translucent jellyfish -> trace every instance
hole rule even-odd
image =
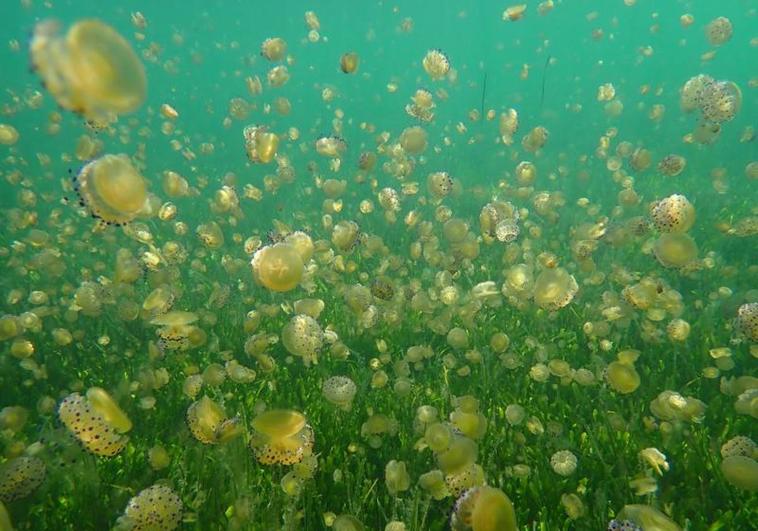
[[[456,502],[451,521],[451,531],[516,531],[518,527],[516,521],[516,517],[512,502],[500,489],[488,486],[478,486],[467,490]]]
[[[128,441],[128,437],[124,436],[115,426],[108,423],[102,415],[90,404],[89,400],[78,393],[73,393],[65,398],[60,405],[58,411],[59,418],[68,429],[82,444],[87,450],[96,455],[106,457],[113,457],[124,449]]]
[[[340,59],[340,68],[343,73],[347,74],[351,74],[355,73],[358,69],[360,62],[360,58],[358,54],[354,52],[349,52],[342,55]]]
[[[564,269],[559,267],[552,269],[547,269],[541,272],[534,281],[534,301],[541,307],[547,310],[555,311],[566,306],[572,301],[578,290],[578,286],[575,278]]]
[[[447,474],[445,477],[445,482],[449,492],[456,498],[468,490],[485,484],[484,471],[482,467],[475,463],[470,463],[454,473]]]
[[[453,188],[453,181],[448,172],[440,171],[429,174],[427,178],[427,189],[431,196],[436,199],[441,199],[449,195]]]
[[[446,54],[438,49],[433,49],[428,51],[422,62],[423,67],[432,80],[438,80],[444,78],[450,70],[450,63]]]
[[[370,287],[371,294],[376,298],[381,300],[388,301],[394,297],[395,292],[395,288],[393,284],[389,279],[382,277],[377,277],[372,280]]]
[[[364,531],[365,527],[362,522],[352,515],[343,514],[336,517],[332,525],[332,529],[335,531]]]
[[[733,31],[732,23],[728,18],[721,16],[708,23],[705,29],[706,36],[710,44],[716,46],[721,46],[731,39]]]
[[[735,322],[735,328],[747,337],[750,341],[758,342],[758,302],[753,302],[751,303],[746,303],[740,306],[737,311],[737,316]]]
[[[243,135],[245,142],[245,147],[248,158],[251,162],[260,163],[269,163],[274,160],[277,152],[280,140],[278,135],[267,130],[266,126],[258,125],[248,125],[243,130]]]
[[[357,388],[353,380],[345,376],[333,376],[324,381],[322,388],[322,392],[324,396],[330,403],[334,404],[344,411],[348,411],[351,409],[353,400],[357,391]]]
[[[717,124],[727,122],[732,120],[740,109],[742,101],[742,95],[741,91],[737,85],[730,81],[714,81],[705,85],[700,100],[700,109],[704,120]]]
[[[350,220],[342,220],[335,224],[332,231],[331,240],[335,247],[341,251],[350,251],[358,244],[360,233],[360,228],[358,224]]]
[[[421,488],[427,492],[436,500],[441,500],[448,496],[449,492],[446,485],[442,471],[438,470],[432,470],[420,476],[418,482]]]
[[[670,154],[663,158],[659,163],[657,167],[659,172],[667,176],[677,176],[683,171],[686,166],[686,159],[680,155]]]
[[[302,257],[295,247],[287,243],[278,243],[272,246],[266,246],[256,251],[252,259],[251,264],[256,280],[271,291],[284,292],[289,291],[297,287],[303,275],[304,269]]]
[[[548,130],[542,126],[537,126],[528,133],[522,138],[522,147],[526,150],[533,153],[542,148],[546,142],[549,136]]]
[[[40,459],[36,457],[21,456],[12,458],[0,465],[0,501],[8,503],[28,496],[38,488],[45,479],[46,469],[44,462]]]
[[[658,231],[664,233],[682,233],[686,232],[694,225],[695,219],[695,208],[686,197],[680,194],[674,194],[663,199],[655,203],[651,209],[650,214],[653,224]]]
[[[199,400],[190,405],[186,413],[186,422],[192,434],[196,439],[204,444],[214,444],[227,442],[241,433],[239,419],[235,417],[230,419],[222,407],[205,395]]]
[[[577,458],[570,450],[562,450],[553,454],[550,460],[551,466],[556,473],[562,476],[569,476],[575,472],[577,465]]]
[[[111,27],[98,20],[88,19],[74,23],[65,35],[60,35],[57,22],[45,21],[38,23],[34,30],[30,44],[31,62],[48,90],[62,107],[82,114],[86,120],[98,123],[109,123],[118,115],[134,111],[141,105],[145,98],[147,85],[144,67],[128,42]]]
[[[502,16],[502,20],[505,21],[515,22],[523,18],[527,8],[527,4],[517,4],[508,7],[503,11]]]
[[[499,242],[509,243],[515,241],[518,237],[520,233],[519,225],[513,219],[507,219],[498,222],[495,228],[495,236]]]
[[[392,460],[387,463],[385,470],[385,484],[390,495],[394,496],[409,489],[410,485],[410,476],[407,471],[406,463],[401,461]]]
[[[403,130],[399,138],[400,144],[405,152],[411,154],[418,154],[423,152],[426,148],[428,143],[426,130],[419,126],[412,126]]]
[[[143,208],[147,199],[147,185],[145,179],[132,164],[127,155],[110,155],[105,155],[86,164],[74,178],[74,187],[79,197],[80,204],[88,209],[92,216],[99,219],[108,224],[120,225],[132,221]]]
[[[686,112],[691,112],[700,108],[702,104],[704,95],[707,87],[714,83],[714,78],[703,74],[700,74],[689,79],[682,88],[680,94],[680,102],[682,109]]]
[[[302,315],[296,315],[283,327],[281,335],[282,343],[287,350],[292,354],[302,358],[304,362],[307,366],[312,362],[317,364],[318,358],[318,354],[322,347],[324,342],[324,334],[318,322],[310,316],[301,314]]]
[[[253,431],[250,441],[250,445],[258,461],[262,464],[268,465],[280,463],[287,465],[298,463],[311,453],[314,441],[314,435],[303,414],[292,410],[274,409],[262,413],[253,419],[252,424]]]
[[[18,141],[19,135],[18,131],[12,125],[6,124],[0,124],[0,144],[5,145],[14,145]]]
[[[681,531],[681,528],[663,513],[649,505],[625,505],[617,515],[617,519],[622,520],[629,520],[644,530],[649,531]]]
[[[279,37],[274,37],[272,38],[268,38],[264,40],[261,46],[261,55],[270,61],[281,61],[287,53],[287,44],[285,40]]]
[[[164,485],[154,485],[141,491],[129,500],[123,515],[118,519],[117,529],[129,529],[133,531],[172,531],[180,526],[183,513],[183,504],[176,492]]]
[[[662,266],[669,268],[680,268],[686,266],[691,263],[697,258],[698,250],[697,246],[693,238],[687,234],[681,233],[665,233],[660,235],[654,244],[653,249],[656,258]]]
[[[184,311],[175,310],[163,314],[151,319],[150,324],[162,326],[180,326],[192,324],[197,321],[199,317],[196,313]]]
[[[758,491],[758,461],[749,457],[738,455],[733,455],[723,459],[721,465],[721,471],[725,478],[729,483],[737,488],[754,492]]]
[[[633,392],[640,386],[640,377],[633,365],[627,363],[623,363],[619,361],[615,361],[608,365],[606,373],[606,378],[610,386],[617,392],[621,394],[628,394]]]
[[[343,156],[347,148],[345,140],[337,136],[332,135],[322,137],[316,140],[315,147],[318,154],[332,158],[337,158]]]
[[[746,436],[739,435],[732,438],[723,444],[720,451],[723,458],[726,458],[732,456],[743,456],[755,459],[758,458],[758,445],[753,440]]]

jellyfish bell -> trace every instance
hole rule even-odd
[[[631,364],[623,363],[620,361],[615,361],[608,365],[606,373],[606,377],[609,384],[615,391],[621,394],[629,394],[635,391],[640,386],[640,376]]]
[[[698,250],[697,246],[693,238],[687,234],[683,233],[665,233],[660,235],[654,244],[653,251],[656,258],[664,267],[671,268],[681,268],[691,263],[697,258]]]
[[[145,205],[148,196],[147,191],[147,184],[144,178],[132,164],[128,156],[123,154],[119,155],[107,154],[86,164],[74,179],[74,187],[80,199],[80,204],[88,209],[93,217],[97,218],[108,224],[122,225],[131,221],[138,215]]]
[[[88,451],[98,456],[107,457],[115,456],[124,449],[128,441],[128,437],[124,436],[97,411],[86,397],[82,396],[78,393],[73,393],[65,398],[61,403],[58,409],[58,414],[61,421]]]
[[[442,50],[437,49],[433,49],[428,51],[422,61],[423,68],[432,80],[437,80],[444,78],[450,70],[450,63],[448,57]]]
[[[266,411],[255,417],[251,423],[253,430],[251,436],[250,445],[258,461],[262,464],[274,464],[279,463],[288,465],[298,463],[311,453],[314,441],[313,431],[303,414],[294,410],[278,409]]]
[[[499,489],[488,486],[477,486],[469,489],[457,500],[451,520],[451,531],[515,531],[517,527],[515,511],[511,500]]]
[[[0,465],[0,502],[8,503],[28,496],[38,488],[43,482],[46,476],[46,467],[44,461],[36,457],[24,456],[18,456],[10,459]],[[4,529],[1,525],[0,529]]]
[[[694,225],[695,219],[695,208],[686,197],[680,194],[674,194],[655,203],[650,210],[650,215],[655,227],[659,232],[666,233],[683,233],[688,231]]]
[[[353,52],[349,52],[342,55],[340,59],[340,68],[343,73],[347,74],[351,74],[355,73],[358,69],[360,62],[360,58],[357,53]]]
[[[288,352],[303,359],[304,363],[308,365],[312,362],[317,364],[318,354],[322,347],[324,342],[324,334],[320,326],[316,320],[307,315],[300,314],[294,316],[283,328],[281,334],[282,343]]]
[[[100,123],[113,121],[115,116],[136,110],[145,99],[147,82],[144,67],[128,42],[112,27],[96,19],[86,19],[77,22],[63,35],[59,35],[60,27],[56,22],[42,21],[35,27],[30,44],[30,54],[33,67],[39,74],[48,90],[62,107],[80,113],[89,121]]]
[[[285,40],[279,37],[266,38],[261,45],[261,55],[271,62],[281,61],[283,59],[287,51],[287,44]]]
[[[282,292],[290,291],[298,286],[303,275],[304,267],[301,255],[293,245],[286,243],[278,243],[273,245],[264,247],[255,252],[251,264],[255,278],[258,282],[271,291]]]
[[[323,136],[316,140],[315,145],[317,153],[323,156],[334,158],[341,157],[347,149],[347,144],[343,139],[334,135],[329,136]]]
[[[561,267],[543,270],[536,278],[534,284],[534,299],[537,305],[547,310],[554,311],[559,309],[567,305],[572,301],[578,290],[578,285],[574,277]]]
[[[324,381],[322,388],[322,392],[326,400],[346,411],[349,411],[353,400],[357,391],[357,388],[353,380],[345,376],[333,376]]]
[[[625,505],[617,516],[617,520],[629,520],[646,531],[681,531],[681,528],[663,513],[649,505]]]
[[[181,525],[183,510],[183,505],[179,496],[168,486],[156,484],[141,491],[129,500],[123,515],[118,519],[117,528],[123,528],[135,530],[149,530],[172,531]]]
[[[103,419],[108,424],[120,433],[126,433],[132,429],[132,423],[125,413],[104,389],[97,387],[92,387],[87,390],[86,396],[88,401],[91,406]]]

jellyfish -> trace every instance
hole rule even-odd
[[[298,463],[311,453],[314,442],[314,434],[305,417],[302,413],[293,410],[276,409],[263,412],[252,420],[253,433],[249,442],[257,460],[262,464],[269,465],[278,463],[288,465]]]
[[[653,251],[660,264],[668,268],[681,268],[691,263],[697,258],[698,248],[693,238],[687,234],[681,233],[665,233],[660,235],[654,244]]]
[[[426,149],[428,144],[426,131],[421,126],[413,126],[403,130],[399,138],[400,144],[405,152],[411,154],[417,154],[421,153]]]
[[[482,467],[475,463],[470,463],[458,471],[445,475],[445,483],[449,492],[456,498],[468,490],[485,484],[484,471]]]
[[[268,38],[264,40],[261,46],[261,55],[271,62],[281,61],[284,57],[287,50],[287,44],[285,40],[279,37],[274,37],[272,38]]]
[[[617,520],[629,520],[645,531],[681,531],[681,528],[663,513],[649,505],[625,505],[617,516]]]
[[[243,135],[245,142],[245,147],[248,158],[251,162],[258,163],[269,163],[274,160],[277,152],[280,141],[279,136],[272,132],[268,131],[266,126],[258,125],[248,125],[243,130]]]
[[[0,466],[0,502],[8,503],[28,496],[38,488],[45,479],[46,471],[45,463],[40,459],[36,457],[20,456],[8,460]]]
[[[449,195],[453,189],[453,181],[448,172],[441,171],[428,174],[427,181],[427,189],[430,195],[435,199],[440,200]]]
[[[321,137],[315,141],[315,146],[317,153],[323,156],[333,158],[341,157],[347,149],[347,145],[344,139],[334,135]]]
[[[283,328],[281,334],[282,343],[287,350],[292,354],[302,358],[305,364],[317,363],[318,354],[323,345],[324,339],[324,334],[320,326],[316,320],[307,315],[301,314],[294,316]]]
[[[74,187],[78,195],[80,204],[88,209],[92,216],[108,224],[122,225],[131,221],[140,213],[147,200],[147,185],[145,179],[132,164],[128,156],[123,154],[117,155],[107,154],[86,164],[74,178]]]
[[[674,154],[669,154],[660,161],[657,167],[659,172],[660,172],[664,175],[671,177],[679,175],[686,167],[686,159],[680,155]]]
[[[342,55],[340,59],[340,68],[343,73],[347,74],[351,74],[355,73],[358,69],[360,61],[358,54],[354,52],[349,52]]]
[[[129,500],[123,515],[118,520],[119,528],[129,529],[133,531],[171,531],[177,528],[181,523],[183,512],[183,504],[177,493],[167,486],[156,484],[141,491]]]
[[[208,445],[228,442],[241,433],[240,425],[238,417],[229,418],[223,408],[205,395],[199,400],[190,405],[186,413],[186,421],[192,435],[199,441]]]
[[[71,393],[61,403],[58,410],[60,420],[88,451],[96,455],[106,457],[113,457],[124,449],[128,441],[124,428],[131,425],[123,420],[123,413],[114,409],[115,403],[111,405],[108,400],[102,400],[103,396],[97,396],[93,404],[87,397],[83,397],[78,393]],[[116,424],[112,424],[106,420],[106,417],[118,419]],[[99,390],[94,395],[101,395]]]
[[[635,391],[640,386],[640,376],[634,368],[632,364],[619,361],[615,361],[608,365],[606,373],[606,378],[610,386],[617,392],[621,394],[629,394]]]
[[[450,70],[450,63],[448,57],[442,50],[437,49],[433,49],[428,51],[422,61],[423,67],[432,80],[438,80],[444,78]]]
[[[737,316],[735,322],[735,328],[751,341],[758,342],[758,302],[753,302],[749,303],[746,303],[740,306],[737,311]]]
[[[650,214],[653,224],[658,231],[664,233],[682,233],[686,232],[694,225],[695,219],[695,208],[684,195],[678,194],[674,194],[655,203],[651,209]]]
[[[451,521],[451,531],[516,531],[517,527],[515,511],[511,500],[498,488],[487,486],[478,486],[467,490],[456,502]]]
[[[547,269],[541,272],[535,280],[534,285],[534,299],[537,304],[544,309],[551,311],[555,311],[566,306],[572,301],[578,290],[578,286],[574,277],[562,268],[559,267],[551,269]]]
[[[733,27],[731,22],[727,17],[720,16],[708,23],[705,29],[706,36],[710,44],[716,46],[721,46],[731,39],[733,31]]]
[[[570,450],[561,450],[553,454],[550,459],[550,463],[555,473],[565,477],[569,476],[575,472],[577,465],[577,458]]]
[[[324,381],[322,388],[322,392],[327,401],[337,406],[344,411],[348,411],[351,409],[353,400],[357,391],[356,385],[349,377],[343,376],[333,376]]]
[[[298,286],[304,271],[304,265],[301,255],[295,247],[287,243],[278,243],[272,246],[266,246],[256,251],[251,261],[254,277],[258,282],[271,291],[282,292],[290,291]]]
[[[113,121],[116,116],[134,111],[141,105],[145,98],[147,85],[144,67],[128,42],[112,27],[96,19],[85,19],[75,23],[64,36],[59,34],[60,26],[54,21],[42,21],[35,27],[30,44],[30,53],[32,66],[42,79],[47,89],[62,107],[81,114],[86,120],[96,123],[107,123]]]

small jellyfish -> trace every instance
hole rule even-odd
[[[577,465],[577,458],[570,450],[562,450],[553,454],[550,459],[551,466],[556,473],[562,476],[569,476],[575,472]]]
[[[183,512],[183,504],[178,494],[166,485],[154,485],[141,491],[129,500],[123,515],[119,518],[118,523],[125,528],[135,531],[171,531],[177,528],[181,523]]]
[[[251,435],[250,444],[257,460],[263,465],[281,464],[290,465],[301,462],[303,458],[311,454],[314,441],[314,434],[305,417],[302,413],[291,410],[276,409],[264,412],[253,419],[252,424],[253,431]]]
[[[519,225],[513,219],[507,219],[499,222],[495,228],[495,236],[499,242],[509,243],[515,241],[518,237],[520,233]]]
[[[346,142],[340,137],[332,135],[333,136],[325,136],[318,139],[315,143],[316,150],[320,155],[332,158],[337,158],[342,156],[346,150],[347,146]]]
[[[417,154],[421,153],[426,149],[428,144],[426,131],[421,126],[415,126],[404,129],[399,138],[399,141],[405,152],[411,154]]]
[[[282,60],[286,54],[287,48],[287,44],[285,40],[279,37],[265,39],[261,45],[261,55],[270,61],[274,62]]]
[[[674,194],[657,202],[652,206],[650,214],[653,224],[658,231],[664,233],[683,233],[688,231],[694,225],[695,219],[695,208],[684,195],[678,194]]]
[[[518,4],[507,7],[502,14],[502,20],[509,22],[514,22],[519,20],[523,18],[527,8],[527,4]]]
[[[448,57],[442,50],[436,49],[432,49],[427,52],[422,62],[424,69],[433,80],[438,80],[444,78],[450,70],[450,63]]]
[[[324,381],[322,388],[322,392],[327,401],[337,406],[344,411],[350,411],[353,400],[357,391],[356,385],[349,377],[343,376],[333,376]]]
[[[145,99],[147,82],[144,67],[128,42],[110,26],[96,19],[86,19],[75,23],[64,36],[59,34],[59,26],[56,22],[44,21],[37,24],[30,42],[30,54],[33,67],[39,74],[48,90],[62,107],[82,114],[86,120],[97,123],[107,123],[114,120],[115,116],[136,110]]]
[[[753,302],[749,303],[746,303],[740,306],[737,311],[737,316],[735,322],[735,328],[751,341],[758,342],[758,302]]]
[[[698,250],[697,246],[693,238],[685,233],[665,233],[660,235],[654,244],[653,251],[656,258],[664,267],[675,268],[681,268],[691,263],[697,258]]]
[[[438,200],[439,200],[449,195],[453,189],[453,180],[447,171],[439,171],[430,174],[427,178],[427,189],[431,196]]]
[[[122,155],[105,155],[86,164],[74,179],[74,187],[80,199],[80,204],[88,209],[93,217],[97,218],[108,224],[120,225],[132,221],[144,207],[147,199],[147,187],[145,179],[132,164],[128,156]]]
[[[615,391],[621,394],[629,394],[635,391],[640,386],[640,377],[632,364],[615,361],[607,366],[606,375],[607,382]]]
[[[566,306],[572,301],[578,290],[578,285],[574,277],[561,267],[551,269],[547,269],[541,272],[535,280],[534,285],[534,299],[537,304],[544,309],[551,311],[555,311]]]
[[[221,406],[206,396],[203,397],[189,406],[186,413],[186,422],[192,434],[196,439],[204,444],[215,444],[227,442],[241,433],[238,418],[229,418]]]
[[[117,426],[109,423],[87,398],[82,396],[78,393],[73,393],[61,401],[58,411],[59,418],[68,429],[82,444],[87,450],[96,455],[106,457],[112,457],[121,452],[129,440]],[[121,428],[127,425],[122,423]]]
[[[312,362],[317,363],[318,354],[322,347],[324,342],[324,334],[318,322],[310,316],[301,314],[302,315],[296,315],[283,327],[281,335],[282,343],[289,353],[302,358],[304,362],[308,365]]]
[[[487,486],[478,486],[467,490],[456,502],[451,521],[451,531],[516,531],[517,527],[515,511],[511,500],[498,488]]]
[[[657,167],[659,172],[660,172],[664,175],[672,177],[680,174],[686,168],[686,159],[680,155],[670,154],[663,158],[659,163]]]
[[[733,27],[731,22],[728,18],[721,16],[708,23],[705,29],[706,36],[710,44],[714,46],[721,46],[731,39],[733,32]]]
[[[8,460],[0,466],[0,501],[8,503],[28,496],[38,488],[45,479],[46,471],[45,463],[41,459],[34,457],[20,456]]]
[[[340,59],[340,68],[343,73],[347,74],[351,74],[355,73],[358,69],[360,61],[358,54],[354,52],[349,52],[342,55]]]
[[[301,256],[295,247],[287,243],[278,243],[271,246],[266,246],[256,251],[252,259],[251,264],[256,280],[271,291],[282,292],[290,291],[298,286],[304,271],[304,264]]]

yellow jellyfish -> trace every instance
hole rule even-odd
[[[251,162],[262,163],[268,163],[274,160],[276,155],[280,140],[278,135],[272,132],[268,132],[266,126],[250,125],[243,128],[243,134],[245,141],[245,147],[248,157]]]
[[[14,145],[18,141],[19,135],[18,131],[12,125],[6,124],[0,124],[0,144],[7,145]]]
[[[199,441],[205,444],[214,444],[227,442],[241,433],[238,418],[228,418],[223,408],[207,396],[203,397],[189,406],[186,413],[186,422],[193,436]]]
[[[511,500],[499,489],[488,486],[479,486],[466,491],[456,502],[451,521],[451,531],[516,531],[517,527],[515,511]]]
[[[117,427],[109,423],[89,401],[78,393],[73,393],[65,398],[61,403],[58,410],[59,418],[68,429],[82,444],[87,450],[96,455],[106,457],[113,457],[124,449],[128,441],[128,437],[124,436]],[[127,423],[123,423],[120,427],[125,427]]]
[[[340,137],[332,135],[333,136],[325,136],[318,139],[315,144],[316,151],[321,155],[332,158],[337,158],[343,155],[347,147],[346,142]]]
[[[41,459],[34,457],[20,456],[8,460],[0,466],[0,502],[8,503],[28,496],[38,488],[40,484],[44,481],[46,473],[46,468],[44,463]]]
[[[405,129],[401,134],[399,140],[401,146],[402,146],[406,153],[413,154],[418,154],[424,151],[427,146],[427,134],[425,130],[418,126],[414,126]]]
[[[681,531],[681,528],[664,514],[651,506],[647,505],[625,505],[617,516],[617,520],[629,520],[646,531]]]
[[[550,461],[551,466],[554,472],[565,477],[569,476],[575,472],[577,465],[577,458],[570,450],[562,450],[557,452],[556,452],[551,456]]]
[[[181,523],[183,512],[183,504],[178,494],[169,487],[164,485],[154,485],[141,491],[129,500],[123,516],[119,518],[119,523],[130,529],[137,530],[174,531]]]
[[[721,46],[731,39],[733,31],[733,27],[731,22],[728,18],[721,16],[708,23],[705,29],[705,33],[709,43],[715,46]]]
[[[92,387],[87,390],[86,396],[88,401],[91,406],[102,418],[107,423],[120,433],[125,433],[131,430],[132,424],[130,420],[125,413],[104,389],[97,387]]]
[[[541,272],[534,281],[534,301],[541,307],[547,310],[554,311],[564,307],[570,303],[573,299],[578,290],[578,285],[574,277],[562,268],[559,267],[551,269],[547,269]]]
[[[615,361],[608,365],[606,373],[606,377],[609,384],[615,391],[621,394],[629,394],[635,391],[640,386],[640,377],[632,364],[619,361]]]
[[[302,413],[293,410],[276,409],[263,412],[252,420],[253,433],[251,435],[250,445],[258,461],[262,464],[268,465],[280,463],[287,465],[298,463],[311,453],[314,442],[314,434],[305,417]]]
[[[136,110],[145,99],[147,82],[144,67],[128,42],[111,27],[98,20],[86,19],[75,23],[64,36],[59,34],[60,27],[56,22],[44,21],[37,24],[30,42],[31,64],[41,77],[47,89],[62,107],[80,113],[89,121],[100,123],[112,121],[115,116]]]
[[[660,235],[654,244],[653,251],[660,264],[668,268],[681,268],[691,263],[697,258],[698,250],[697,246],[693,238],[687,234],[683,233],[665,233]]]
[[[435,199],[439,200],[449,195],[453,189],[453,180],[447,171],[439,171],[429,174],[427,181],[427,190]]]
[[[287,243],[279,243],[272,246],[266,246],[256,251],[251,262],[254,276],[258,282],[271,291],[282,292],[290,291],[298,286],[304,271],[304,265],[301,255],[295,247]]]
[[[695,208],[686,197],[680,194],[674,194],[655,203],[651,209],[650,214],[653,224],[658,231],[664,233],[682,233],[686,232],[694,225],[695,219]]]
[[[309,315],[296,315],[283,327],[281,335],[282,343],[289,353],[301,357],[306,365],[318,362],[318,354],[322,347],[324,342],[324,334],[318,322]]]
[[[433,49],[428,51],[423,59],[422,64],[424,69],[433,80],[438,80],[444,78],[450,70],[450,63],[448,57],[442,50],[437,49]]]
[[[270,61],[281,61],[285,56],[287,49],[287,44],[285,40],[279,37],[265,39],[261,46],[261,55]]]
[[[735,324],[738,331],[739,331],[752,341],[758,342],[758,302],[753,302],[751,303],[746,303],[740,306],[737,311],[737,316]]]
[[[114,155],[108,154],[92,161],[85,165],[74,179],[74,187],[79,197],[80,204],[88,209],[93,217],[97,218],[108,224],[120,225],[132,221],[138,214],[145,204],[147,199],[147,185],[145,179],[133,165],[127,155]]]
[[[359,66],[360,59],[357,53],[353,52],[349,52],[342,55],[340,59],[340,67],[342,72],[348,74],[352,74],[356,72]]]

